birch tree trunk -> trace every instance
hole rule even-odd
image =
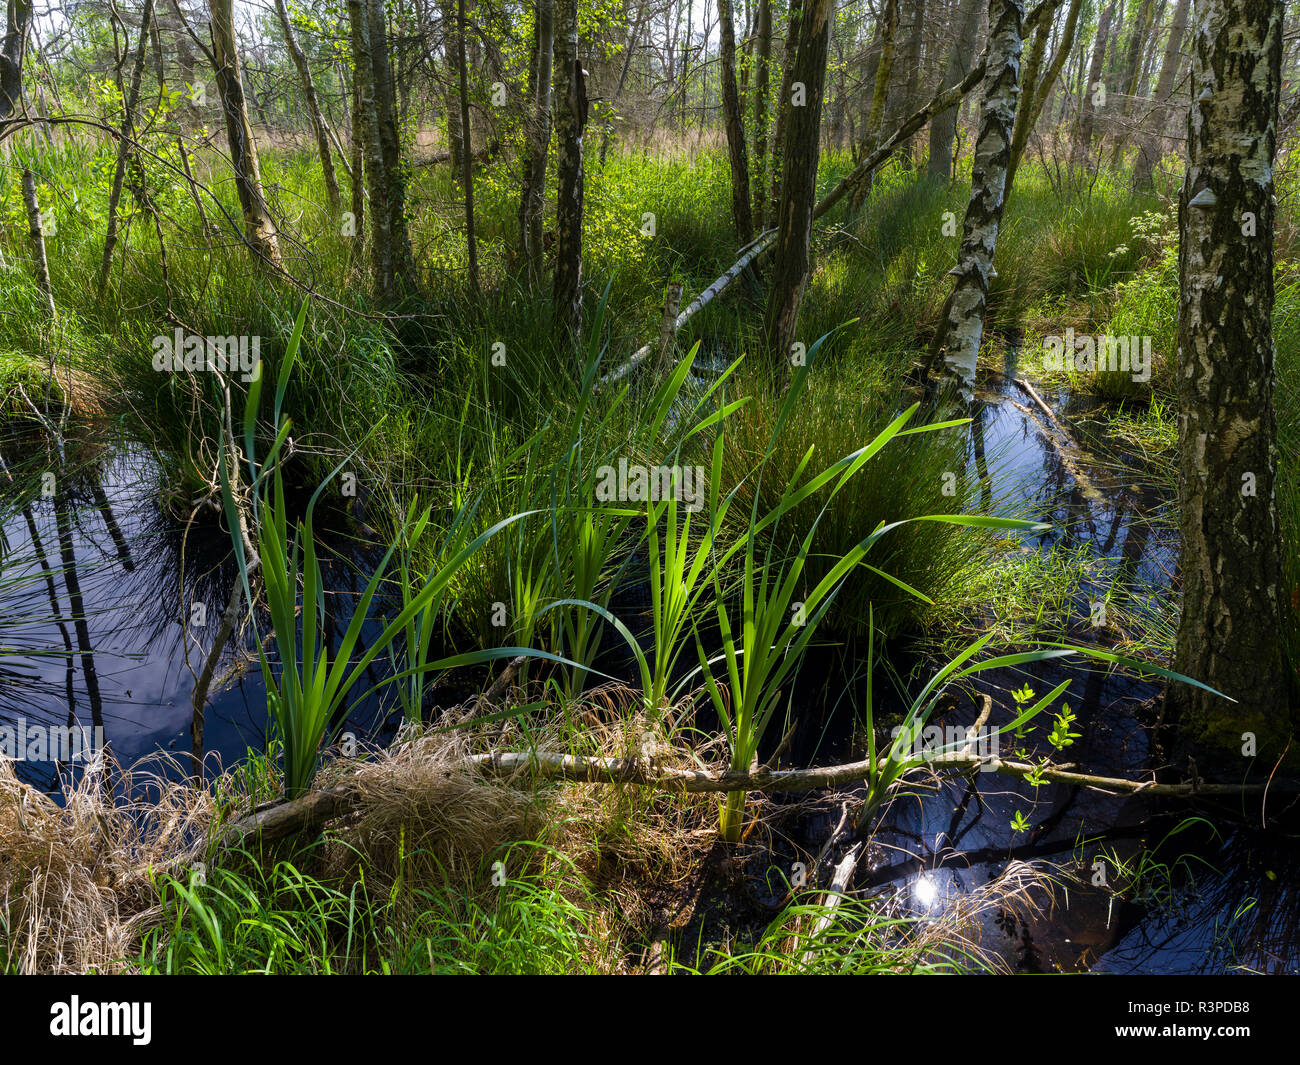
[[[1168,696],[1178,711],[1182,736],[1195,745],[1241,750],[1244,732],[1255,732],[1261,755],[1278,755],[1287,729],[1287,687],[1281,648],[1281,562],[1274,492],[1277,466],[1274,393],[1273,301],[1274,166],[1281,74],[1283,4],[1269,0],[1198,0],[1186,174],[1180,198],[1180,299],[1178,333],[1179,463],[1183,599],[1174,668],[1238,700],[1236,705],[1187,685],[1171,685]]]
[[[551,133],[551,94],[554,41],[554,0],[537,0],[535,11],[534,53],[532,63],[532,112],[526,132],[520,202],[520,252],[531,282],[539,283],[543,272],[543,248],[546,171]]]
[[[929,353],[932,370],[941,358],[946,376],[967,403],[973,399],[977,361],[984,325],[986,306],[1004,201],[1006,175],[1019,92],[1019,67],[1022,45],[1023,0],[991,0],[984,97],[973,165],[971,198],[966,212],[952,291],[946,303]]]
[[[959,12],[959,30],[950,53],[939,92],[960,83],[969,71],[974,61],[975,45],[983,8],[980,0],[963,0],[963,5]],[[954,144],[960,104],[958,103],[933,116],[930,123],[928,177],[948,183],[952,178]]]
[[[1091,150],[1096,111],[1095,100],[1099,85],[1104,92],[1102,79],[1106,47],[1117,1],[1112,0],[1100,16],[1089,65],[1087,81],[1083,88],[1078,125],[1072,156],[1072,165],[1081,165],[1085,163]]]
[[[556,11],[555,76],[557,151],[557,178],[556,263],[553,280],[553,307],[555,331],[560,342],[576,344],[580,340],[582,307],[582,248],[585,182],[583,164],[583,135],[588,110],[583,69],[578,54],[578,27],[577,0],[558,0]]]
[[[1182,57],[1181,51],[1189,16],[1189,0],[1177,0],[1161,67],[1152,102],[1152,114],[1148,116],[1139,144],[1139,151],[1134,173],[1134,185],[1142,189],[1151,188],[1154,168],[1161,154],[1162,138],[1167,125],[1166,112],[1176,81]]]
[[[736,44],[731,0],[718,0],[720,33],[721,85],[725,127],[729,154],[732,194],[732,211],[739,245],[749,244],[753,236],[753,224],[750,199],[750,184],[744,125],[736,79]]]
[[[29,233],[29,243],[32,251],[34,279],[45,301],[48,317],[53,318],[56,313],[49,273],[41,214],[34,177],[30,169],[23,168],[21,178],[22,192],[28,221]]]
[[[265,200],[256,145],[247,111],[233,17],[233,0],[208,0],[215,76],[226,126],[235,184],[244,220],[246,238],[255,252],[277,267],[281,261],[277,232]]]
[[[769,364],[783,376],[788,375],[801,300],[808,279],[810,238],[816,195],[821,116],[830,35],[833,23],[833,0],[805,0],[792,81],[794,96],[784,102],[787,114],[781,200],[777,218],[778,231],[765,316],[765,334]]]
[[[1020,95],[1016,110],[1015,120],[1007,166],[1005,195],[1009,196],[1013,187],[1014,177],[1030,133],[1029,119],[1035,92],[1046,53],[1046,46],[1052,30],[1052,19],[1040,23],[1035,32],[1027,58],[1022,65],[1019,80]]]
[[[299,43],[291,21],[285,0],[275,0],[275,6],[286,44],[299,75],[303,91],[305,103],[316,140],[330,210],[336,217],[341,210],[342,200],[333,160],[327,123],[320,106],[308,60]]]

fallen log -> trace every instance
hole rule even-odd
[[[475,163],[480,164],[490,162],[501,149],[503,143],[498,139],[493,139],[487,144],[479,148],[472,153],[472,158]],[[452,155],[450,149],[441,149],[428,156],[414,160],[411,165],[415,167],[427,167],[434,166],[451,161]]]
[[[735,791],[797,791],[854,784],[869,778],[876,769],[866,760],[826,767],[780,770],[761,768],[745,773],[658,767],[634,758],[587,757],[538,752],[504,752],[473,756],[466,762],[489,775],[502,776],[530,773],[535,777],[581,783],[626,784],[689,794],[721,793]],[[982,770],[1021,778],[1036,773],[1050,782],[1089,787],[1100,791],[1170,797],[1259,795],[1270,788],[1265,784],[1160,783],[1073,772],[963,751],[935,756],[925,764],[948,768]],[[1272,785],[1274,791],[1300,791],[1299,781]]]
[[[648,358],[652,353],[661,348],[696,314],[723,292],[752,264],[758,263],[774,247],[777,230],[768,230],[743,250],[743,254],[731,268],[713,282],[684,310],[677,314],[670,324],[666,322],[659,338],[642,346],[622,364],[601,379],[598,388],[604,388],[620,380]]]
[[[779,770],[760,768],[746,774],[660,766],[635,758],[589,757],[543,752],[500,752],[466,757],[460,767],[496,777],[528,776],[534,779],[645,787],[676,794],[712,794],[736,791],[795,791],[840,787],[861,782],[877,771],[867,760],[825,767]],[[926,766],[963,772],[990,771],[1022,779],[1034,773],[1049,782],[1084,787],[1110,794],[1187,798],[1262,795],[1268,792],[1291,794],[1300,792],[1300,781],[1289,780],[1255,784],[1167,783],[1101,776],[962,751],[931,757]],[[269,841],[313,830],[360,807],[360,786],[346,779],[330,787],[292,800],[269,804],[227,824],[221,831],[221,846],[237,846],[255,838]]]

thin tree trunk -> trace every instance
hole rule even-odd
[[[30,0],[9,0],[4,38],[0,43],[0,135],[4,134],[7,120],[22,109],[23,94],[22,87],[22,74],[28,31],[34,17],[34,3]]]
[[[348,0],[350,43],[353,58],[355,107],[353,137],[364,168],[365,185],[369,195],[370,226],[369,236],[373,294],[378,301],[384,302],[391,287],[393,274],[388,205],[388,187],[379,135],[366,0]],[[357,190],[354,186],[353,195],[354,212],[358,201]],[[359,178],[363,170],[357,166],[355,173]]]
[[[921,67],[921,53],[926,24],[927,0],[914,0],[912,25],[908,35],[904,63],[906,76],[903,90],[897,101],[889,110],[889,117],[884,128],[893,128],[901,118],[917,105]],[[910,166],[914,164],[914,146],[910,145],[900,154],[900,158]]]
[[[620,98],[623,91],[637,45],[640,39],[648,8],[648,0],[643,0],[635,23],[631,31],[620,72],[620,76],[610,103],[611,108]],[[607,123],[602,135],[600,155],[600,166],[604,168],[613,123]],[[545,0],[551,4],[553,10],[553,0]]]
[[[1246,733],[1254,733],[1260,754],[1270,763],[1279,756],[1289,729],[1286,673],[1279,638],[1282,627],[1282,574],[1275,494],[1277,463],[1274,393],[1274,170],[1281,75],[1283,5],[1259,0],[1198,0],[1186,172],[1180,199],[1180,290],[1178,362],[1182,606],[1174,668],[1238,701],[1237,705],[1186,684],[1169,688],[1183,737],[1193,744],[1228,750],[1238,766]]]
[[[459,81],[459,97],[461,116],[461,127],[463,132],[461,181],[465,204],[466,233],[469,285],[472,296],[476,301],[480,293],[474,211],[473,166],[473,155],[469,114],[469,96],[465,41],[466,33],[465,0],[458,0],[457,60]]]
[[[299,74],[309,118],[316,138],[326,190],[328,204],[332,213],[337,215],[341,209],[342,201],[333,161],[327,123],[321,110],[309,64],[306,56],[299,44],[290,19],[285,0],[275,0],[275,6],[288,49]]]
[[[755,159],[753,189],[753,224],[759,229],[763,228],[766,211],[766,163],[768,140],[768,111],[770,91],[770,66],[772,29],[771,0],[758,0],[759,4],[757,15],[753,101],[753,115],[755,146]]]
[[[368,119],[363,106],[361,91],[361,77],[355,68],[351,81],[351,116],[349,144],[351,156],[350,193],[354,241],[358,244],[358,255],[365,242],[365,144]]]
[[[898,0],[886,0],[880,32],[881,51],[876,70],[872,98],[864,133],[863,150],[870,150],[879,134],[885,114],[885,109],[896,49],[897,30],[899,21],[899,9]]]
[[[52,318],[56,315],[49,273],[41,214],[33,174],[29,168],[22,171],[22,190],[29,226],[29,241],[33,258],[33,272],[38,289],[45,298],[47,314]]]
[[[1126,132],[1123,128],[1123,121],[1128,115],[1139,84],[1144,47],[1150,32],[1152,9],[1152,0],[1141,0],[1126,57],[1119,112],[1119,126],[1116,130],[1113,143],[1111,163],[1112,168],[1117,167],[1127,141]]]
[[[769,364],[783,377],[788,375],[800,307],[809,272],[809,248],[816,195],[820,126],[830,34],[833,26],[833,0],[808,0],[800,24],[793,82],[804,89],[802,107],[787,99],[782,106],[787,110],[787,148],[783,152],[782,196],[777,217],[778,228],[764,324]]]
[[[771,143],[771,164],[772,172],[770,202],[771,220],[776,221],[782,195],[781,182],[784,166],[786,127],[795,76],[795,63],[805,0],[790,0],[784,54],[784,67],[780,93],[777,103],[776,125]]]
[[[1045,20],[1036,30],[1028,56],[1022,66],[1019,82],[1020,95],[1016,110],[1015,122],[1007,165],[1005,196],[1010,197],[1016,172],[1031,131],[1031,110],[1052,27],[1051,20]]]
[[[865,155],[874,147],[879,137],[881,126],[885,116],[885,107],[893,67],[899,18],[898,0],[886,0],[880,31],[881,52],[876,71],[871,105],[865,127],[861,153]],[[851,210],[856,211],[865,200],[871,189],[871,179],[859,183],[854,190],[850,202]]]
[[[391,263],[392,275],[390,292],[394,295],[410,283],[414,270],[405,210],[406,204],[406,179],[396,115],[396,98],[389,54],[384,0],[366,0],[368,16],[370,54],[373,67],[373,87],[380,148],[383,158],[389,233],[391,242]]]
[[[977,361],[984,325],[986,305],[1004,202],[1006,172],[1019,93],[1018,79],[1022,46],[1023,0],[991,0],[984,100],[973,166],[971,199],[966,213],[953,290],[947,301],[930,350],[931,373],[941,358],[946,375],[967,403],[973,399]]]
[[[546,173],[551,133],[551,95],[554,42],[554,0],[536,0],[532,93],[532,111],[526,132],[520,202],[520,252],[531,282],[539,283],[543,272],[543,247]]]
[[[721,86],[725,127],[729,154],[732,196],[732,212],[739,246],[747,245],[753,237],[750,183],[743,117],[736,83],[736,44],[731,0],[718,0],[720,32]]]
[[[1047,36],[1051,29],[1051,20],[1044,20],[1038,27],[1033,51],[1024,71],[1021,95],[1018,107],[1006,182],[1006,197],[1010,196],[1014,186],[1014,180],[1030,137],[1046,102],[1050,97],[1057,78],[1072,48],[1078,20],[1083,0],[1071,0],[1065,24],[1055,52],[1046,72],[1039,76]]]
[[[1095,97],[1098,91],[1104,91],[1103,73],[1107,42],[1116,6],[1116,0],[1112,0],[1100,17],[1089,66],[1087,81],[1083,88],[1078,124],[1072,157],[1072,165],[1082,165],[1091,151],[1096,112]]]
[[[1161,155],[1162,138],[1167,125],[1166,110],[1173,91],[1182,57],[1181,50],[1187,27],[1190,7],[1189,0],[1177,0],[1152,103],[1152,114],[1147,118],[1144,131],[1139,140],[1139,151],[1134,173],[1134,184],[1139,188],[1150,188],[1155,164]]]
[[[459,107],[454,105],[452,92],[447,92],[445,98],[448,146],[451,153],[451,165],[454,172],[460,172],[463,140],[463,134]],[[443,44],[445,63],[450,79],[457,79],[457,74],[452,42],[453,38],[452,30],[453,16],[450,0],[440,0],[440,11],[443,29]]]
[[[383,7],[380,0],[349,0],[348,7],[357,97],[360,139],[369,198],[372,278],[375,301],[381,304],[392,303],[412,271],[411,254],[404,213],[404,183],[397,140],[387,54]]]
[[[974,60],[975,44],[983,8],[980,0],[962,0],[963,5],[959,12],[959,29],[948,59],[940,90],[948,88],[961,82],[969,70]],[[930,123],[928,177],[947,183],[951,181],[953,169],[953,150],[960,104],[958,103],[933,117]]]
[[[256,145],[248,115],[234,25],[233,0],[208,0],[215,75],[225,121],[236,190],[244,218],[246,238],[256,254],[278,267],[281,261],[277,232],[266,203]]]
[[[107,284],[118,235],[118,209],[127,167],[134,143],[134,117],[138,107],[154,8],[154,0],[145,0],[142,12],[141,28],[129,90],[124,102],[124,111],[115,164],[114,175],[109,197],[106,234],[97,287],[97,297],[102,300]]]
[[[584,73],[578,54],[578,27],[577,0],[559,0],[556,12],[555,63],[555,86],[557,149],[556,265],[553,280],[553,307],[555,331],[561,343],[577,345],[581,337],[582,305],[582,250],[585,182],[583,164],[583,136],[588,110]]]

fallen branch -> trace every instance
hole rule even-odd
[[[759,769],[746,773],[724,772],[656,766],[636,758],[588,757],[541,752],[500,752],[467,757],[460,766],[496,777],[526,775],[539,779],[595,784],[631,785],[680,794],[712,794],[736,791],[797,791],[846,786],[865,780],[877,770],[866,760],[831,766],[783,770]],[[1267,791],[1300,793],[1300,780],[1256,784],[1164,783],[1116,778],[961,752],[933,756],[928,766],[963,771],[991,771],[1022,779],[1034,773],[1047,781],[1117,794],[1189,798],[1263,794]],[[362,798],[358,786],[345,780],[329,788],[292,800],[268,805],[226,825],[222,834],[223,845],[237,844],[257,835],[267,841],[311,830],[358,807]]]
[[[867,779],[876,770],[867,760],[832,766],[782,770],[759,769],[745,773],[657,767],[633,758],[586,757],[538,752],[504,752],[472,756],[466,763],[494,776],[509,776],[529,772],[536,777],[582,783],[626,784],[689,794],[720,793],[734,791],[794,791],[843,786]],[[1266,784],[1170,784],[1072,772],[986,756],[958,752],[934,756],[927,764],[962,769],[980,769],[1022,778],[1035,772],[1052,782],[1096,788],[1103,791],[1173,797],[1260,794],[1265,790]],[[1287,790],[1300,790],[1300,782],[1288,782]]]
[[[1031,409],[1008,397],[1006,401],[1019,411],[1040,429],[1045,440],[1055,451],[1061,462],[1073,478],[1084,496],[1095,501],[1102,501],[1104,497],[1073,457],[1068,449],[1052,432],[1050,427]]]
[[[823,912],[818,916],[808,940],[815,942],[832,923],[835,911],[843,899],[861,856],[866,852],[863,842],[857,842],[849,851],[837,866],[831,883],[826,893],[822,898]],[[803,962],[808,965],[813,959],[813,951],[810,946],[803,954]]]
[[[743,254],[731,268],[713,282],[684,310],[677,314],[669,329],[667,322],[659,338],[641,347],[621,365],[600,380],[598,387],[603,388],[620,380],[633,370],[664,344],[666,339],[676,335],[687,322],[724,291],[752,264],[758,263],[775,246],[776,230],[770,230],[765,232],[743,250]]]
[[[484,712],[503,698],[508,687],[526,661],[526,656],[521,655],[513,658],[476,702],[473,711],[474,717]]]

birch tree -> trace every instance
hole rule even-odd
[[[582,248],[585,181],[583,166],[583,135],[588,113],[584,73],[578,54],[578,25],[577,0],[558,0],[556,12],[555,61],[555,121],[557,136],[556,264],[553,279],[553,313],[557,336],[565,342],[575,342],[580,338],[582,307]]]
[[[1178,365],[1182,606],[1174,668],[1239,701],[1236,705],[1185,684],[1169,689],[1184,737],[1198,744],[1241,748],[1245,731],[1255,733],[1262,751],[1287,727],[1287,688],[1281,648],[1281,564],[1275,494],[1277,460],[1274,397],[1273,302],[1274,167],[1281,74],[1283,5],[1273,0],[1198,0],[1188,127],[1187,168],[1180,198]]]
[[[929,353],[932,371],[942,359],[942,371],[967,402],[973,399],[977,359],[983,332],[987,299],[1005,196],[1005,183],[1019,92],[1019,68],[1022,45],[1023,0],[990,0],[989,31],[984,94],[973,166],[971,198],[965,215],[953,289],[946,303]]]

